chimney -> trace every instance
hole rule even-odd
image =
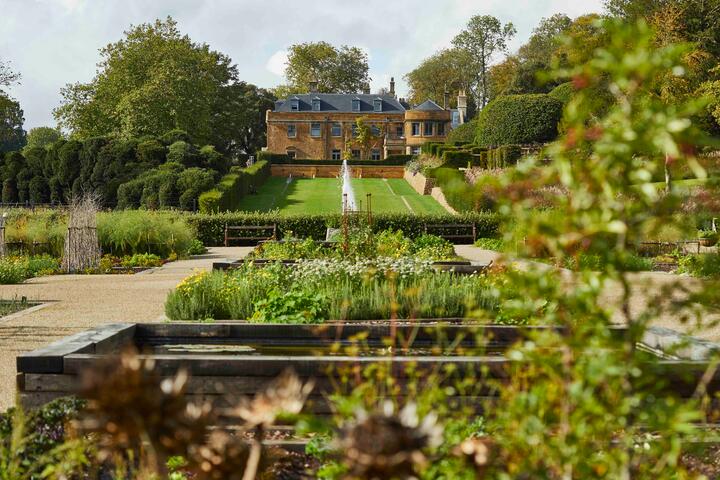
[[[459,123],[464,124],[466,119],[467,111],[467,98],[464,90],[460,90],[458,94],[457,101],[457,107],[459,114]]]
[[[317,79],[314,79],[309,82],[309,93],[318,93],[318,83]]]
[[[394,77],[391,77],[390,84],[390,89],[389,93],[394,97],[395,97],[395,84]]]
[[[444,91],[443,102],[443,109],[446,110],[448,109],[449,103],[449,93],[447,89]]]

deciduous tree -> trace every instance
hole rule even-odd
[[[410,89],[409,99],[411,103],[421,103],[429,98],[442,106],[445,92],[450,92],[450,107],[456,107],[456,96],[459,90],[471,91],[477,79],[473,70],[474,60],[466,50],[453,48],[442,50],[426,59],[416,68],[404,76]],[[470,117],[475,109],[474,101],[468,108]]]
[[[287,93],[308,92],[311,82],[317,82],[318,92],[329,93],[357,93],[369,87],[370,80],[367,54],[361,48],[344,45],[338,48],[326,42],[311,42],[293,45],[289,49],[288,58],[285,73],[288,84],[284,86],[284,90],[276,93]]]
[[[33,148],[45,148],[59,140],[64,138],[62,132],[55,128],[43,126],[44,127],[37,127],[30,129],[27,135],[27,143],[23,151],[27,151]]]
[[[478,15],[471,18],[466,28],[452,40],[453,46],[469,54],[473,60],[472,69],[476,79],[472,91],[479,106],[483,107],[487,104],[489,97],[489,77],[488,73],[491,63],[496,55],[507,50],[507,42],[515,35],[516,30],[512,23],[503,24],[495,17],[488,15]]]

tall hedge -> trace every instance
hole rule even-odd
[[[243,212],[227,212],[216,214],[206,214],[200,213],[188,215],[186,220],[198,233],[198,238],[207,246],[223,245],[225,226],[262,225],[277,224],[280,237],[291,232],[293,236],[304,238],[325,239],[327,227],[338,228],[341,224],[341,214],[303,215],[282,215],[276,212],[259,213]],[[478,237],[492,237],[497,234],[500,220],[497,214],[486,212],[468,212],[457,215],[447,214],[435,214],[421,215],[397,213],[381,213],[373,215],[373,231],[378,232],[389,229],[402,231],[408,236],[412,238],[422,235],[426,224],[476,224]]]
[[[478,117],[476,143],[486,147],[513,144],[522,144],[543,143],[554,140],[558,133],[558,125],[562,117],[563,103],[547,94],[523,94],[502,96],[493,101],[484,108]]]
[[[245,168],[233,167],[230,173],[222,177],[220,181],[214,188],[203,193],[199,197],[199,201],[200,211],[206,213],[237,210],[241,199],[246,195],[257,189],[261,185],[265,182],[270,175],[270,165],[266,160],[256,161],[252,166]]]

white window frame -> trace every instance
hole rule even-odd
[[[342,137],[342,124],[339,122],[334,122],[331,127],[331,133],[332,137]],[[337,135],[336,132],[336,127],[337,129]]]
[[[351,150],[351,155],[352,159],[359,160],[361,155],[361,151],[358,149],[355,149]]]
[[[322,126],[320,122],[312,122],[310,125],[310,136],[313,138],[321,138],[322,136]],[[314,134],[316,129],[317,131],[317,135]]]
[[[439,136],[445,136],[446,134],[446,127],[444,122],[437,122],[436,127],[436,135]]]
[[[334,160],[341,160],[342,156],[342,154],[341,150],[337,149],[333,149],[331,153],[331,159]]]
[[[403,125],[399,124],[401,125],[396,125],[396,136],[401,138],[402,137],[404,136],[404,125]]]
[[[315,111],[319,111],[321,110],[320,106],[321,108],[320,100],[318,99],[313,99],[312,102],[312,110]]]
[[[293,124],[288,124],[287,127],[287,137],[290,138],[296,138],[297,136],[297,125]]]
[[[434,136],[433,133],[434,130],[433,127],[434,122],[424,122],[423,124],[423,128],[422,133],[423,131],[423,136],[429,137],[430,136]],[[427,130],[429,126],[430,130],[429,134]]]
[[[361,111],[360,99],[353,99],[352,102],[352,110],[353,112],[357,112]],[[356,107],[357,105],[357,109]]]
[[[287,151],[286,149],[286,154],[288,157],[288,158],[292,160],[296,158],[296,150],[294,149],[288,149]]]
[[[375,99],[373,102],[373,111],[376,112],[382,112],[382,99]]]
[[[419,155],[421,152],[421,148],[419,147],[413,147],[411,151],[412,151],[412,155]]]
[[[295,99],[291,99],[291,111],[299,111],[299,100]]]
[[[419,122],[412,122],[411,125],[411,135],[414,136],[420,136],[422,131],[422,124]]]
[[[372,149],[371,152],[371,160],[377,161],[381,160],[381,151],[378,149]]]

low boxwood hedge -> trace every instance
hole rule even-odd
[[[224,241],[224,230],[226,225],[264,225],[277,224],[280,237],[290,235],[297,237],[324,240],[327,227],[338,228],[341,224],[341,214],[305,215],[281,215],[275,212],[260,213],[242,212],[228,212],[216,214],[189,214],[186,220],[196,229],[199,239],[207,246],[215,246],[222,245]],[[495,237],[499,227],[499,218],[496,214],[487,212],[468,212],[457,215],[448,214],[434,214],[424,215],[389,213],[377,214],[373,216],[373,230],[377,232],[389,229],[403,231],[406,236],[413,238],[423,235],[425,224],[470,224],[475,223],[478,237]]]

